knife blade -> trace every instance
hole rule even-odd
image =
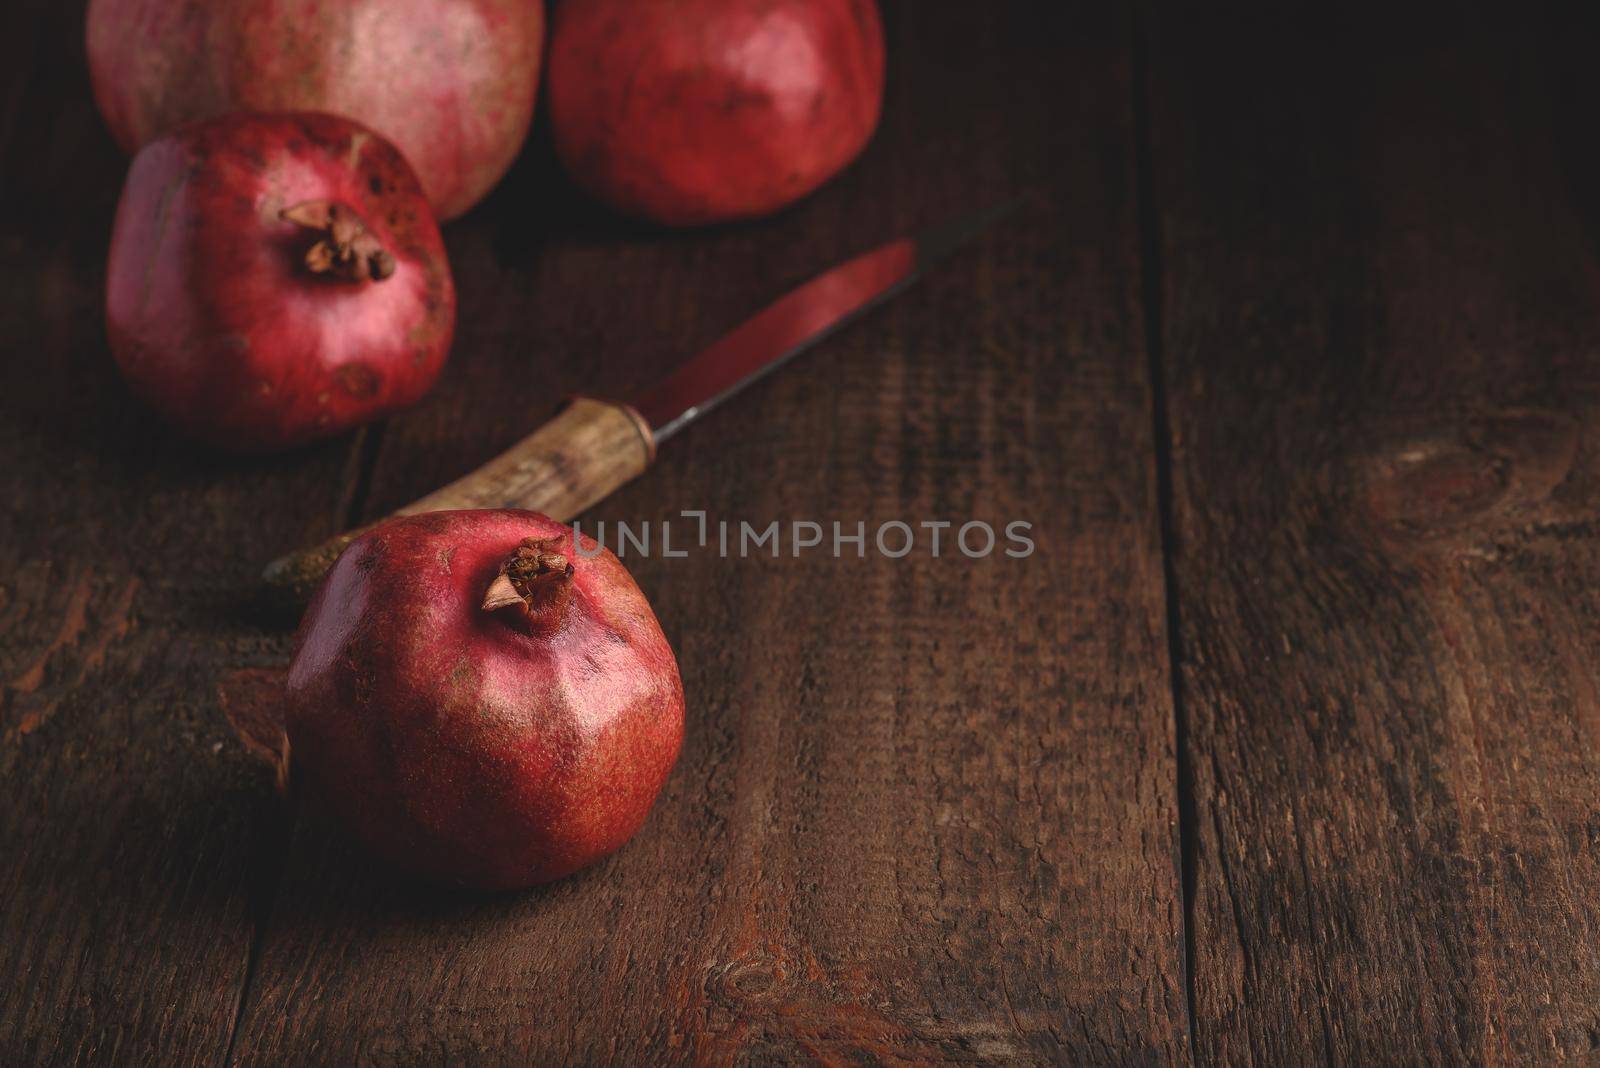
[[[644,472],[654,460],[657,447],[718,405],[910,286],[941,260],[1019,206],[1019,198],[864,253],[813,278],[752,317],[627,404],[579,397],[548,423],[478,470],[392,514],[396,516],[466,508],[527,508],[566,522]],[[271,562],[262,576],[269,598],[282,605],[303,605],[329,567],[349,543],[370,527],[363,527]]]
[[[666,440],[740,390],[751,385],[913,284],[921,275],[960,246],[1015,209],[1017,201],[1009,201],[972,216],[871,250],[812,279],[783,297],[686,362],[632,403],[651,428],[656,443]]]

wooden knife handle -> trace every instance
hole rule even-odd
[[[541,512],[564,523],[645,471],[654,459],[655,442],[648,424],[629,406],[579,397],[538,430],[480,468],[449,485],[398,510],[396,516],[443,510],[493,508],[521,508]],[[303,607],[323,576],[350,542],[369,529],[371,525],[341,534],[321,544],[274,560],[262,575],[271,599],[283,606]]]

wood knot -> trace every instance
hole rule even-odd
[[[1473,539],[1540,513],[1574,466],[1578,439],[1576,422],[1564,415],[1538,411],[1514,411],[1468,418],[1457,424],[1397,435],[1362,458],[1356,473],[1360,505],[1377,528],[1387,536],[1416,541]]]
[[[781,962],[761,956],[734,961],[714,969],[710,977],[713,992],[727,999],[738,1001],[760,1001],[776,993],[783,985],[785,972]]]
[[[1507,490],[1508,472],[1500,458],[1478,452],[1457,442],[1437,440],[1409,444],[1389,454],[1372,458],[1366,492],[1368,508],[1377,521],[1388,527],[1418,534],[1456,528],[1491,510]]]

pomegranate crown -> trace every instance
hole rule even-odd
[[[552,622],[558,619],[571,597],[571,579],[575,570],[573,563],[562,551],[561,538],[541,539],[530,537],[524,539],[502,565],[498,574],[487,590],[481,609],[492,612],[513,608],[530,625]]]
[[[280,213],[281,219],[323,236],[307,251],[304,262],[312,273],[354,282],[383,281],[395,273],[397,266],[395,258],[369,230],[360,215],[345,203],[313,199],[285,208]]]

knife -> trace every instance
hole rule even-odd
[[[933,265],[1017,207],[1019,199],[871,250],[827,271],[784,296],[685,363],[630,404],[576,397],[552,420],[473,473],[392,513],[391,517],[443,510],[515,507],[538,511],[565,523],[645,471],[654,460],[658,446],[735,394],[914,283]],[[321,544],[275,560],[266,569],[262,578],[273,600],[302,606],[345,547],[372,525],[340,534]]]

